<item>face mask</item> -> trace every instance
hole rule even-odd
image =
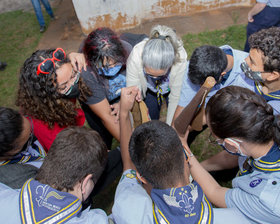
[[[242,62],[240,66],[241,68],[241,69],[247,77],[255,81],[259,82],[263,81],[262,79],[261,72],[257,71],[252,71],[245,61],[243,62]]]
[[[109,76],[111,77],[116,75],[121,70],[122,66],[123,65],[116,65],[116,66],[109,68],[107,68],[107,69],[103,67],[98,69],[98,73],[101,75]]]
[[[227,152],[231,154],[240,156],[247,157],[247,155],[245,155],[242,151],[239,143],[238,142],[242,143],[241,142],[243,141],[239,140],[230,138],[226,138],[230,141],[235,144],[238,148],[237,152],[234,153],[233,151],[228,148],[227,147],[228,144],[227,144],[224,140],[222,145],[223,147]]]
[[[70,92],[68,93],[67,91],[67,95],[64,95],[64,97],[69,99],[78,98],[80,94],[79,85],[78,87],[78,83],[79,82],[75,83],[70,87]]]

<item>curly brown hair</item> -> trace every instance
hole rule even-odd
[[[272,72],[275,71],[280,72],[280,27],[273,27],[268,29],[264,29],[251,35],[249,39],[249,43],[251,48],[257,49],[262,51],[264,55],[263,61],[264,63],[264,71]]]
[[[35,52],[25,61],[23,66],[20,71],[18,92],[16,101],[16,105],[19,106],[22,113],[43,121],[47,123],[50,128],[52,128],[56,122],[61,127],[65,126],[76,125],[76,121],[75,118],[77,114],[76,110],[78,106],[69,99],[65,98],[63,94],[59,93],[58,88],[57,77],[56,70],[60,68],[64,64],[69,63],[69,59],[67,58],[61,61],[57,61],[53,70],[48,74],[41,74],[37,75],[37,67],[41,62],[47,58],[51,58],[55,49],[50,49],[46,50],[39,50]],[[90,90],[83,81],[81,78],[79,84],[80,95],[79,100],[85,101],[87,97],[92,95]]]

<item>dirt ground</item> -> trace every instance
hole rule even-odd
[[[231,7],[227,8],[198,13],[186,16],[179,16],[154,19],[145,21],[140,25],[132,29],[122,31],[120,32],[143,33],[149,34],[152,25],[161,24],[169,26],[175,29],[180,36],[189,33],[198,33],[204,31],[208,31],[225,28],[231,25],[238,24],[247,24],[247,14],[251,7]],[[79,22],[76,16],[74,8],[71,0],[60,0],[58,4],[54,6],[56,7],[55,14],[59,17],[56,21],[51,21],[48,28],[41,39],[37,49],[53,48],[60,47],[65,49],[67,53],[74,51],[77,51],[81,42],[86,36],[82,33]]]

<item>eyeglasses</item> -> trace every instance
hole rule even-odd
[[[64,84],[64,87],[60,87],[57,89],[59,89],[61,94],[66,95],[66,96],[70,94],[72,90],[74,85],[77,83],[78,83],[80,76],[80,72],[78,71],[75,72],[72,68],[72,74],[70,78],[67,82],[67,83]],[[70,88],[67,88],[67,86],[70,86]]]
[[[147,76],[152,77],[150,78],[156,79],[160,78],[160,79],[169,74],[171,69],[170,67],[164,74],[156,76],[152,74],[147,73],[144,67],[143,69],[143,73]]]
[[[65,59],[66,58],[66,54],[64,50],[62,48],[58,48],[53,52],[53,56],[52,58],[48,58],[46,59],[37,66],[37,75],[42,74],[49,74],[55,66],[55,61],[60,61]]]
[[[243,141],[238,139],[232,138],[226,138],[228,140],[236,145],[237,146],[235,147],[224,140],[217,138],[215,138],[211,132],[208,138],[208,139],[211,144],[217,144],[221,146],[229,153],[233,155],[238,155],[242,154],[242,153],[240,149],[240,144],[238,144],[243,142]],[[237,147],[238,150],[235,148]],[[239,152],[236,152],[237,151]]]

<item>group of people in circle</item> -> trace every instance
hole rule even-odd
[[[280,217],[279,189],[280,179],[280,76],[280,28],[274,27],[260,31],[250,36],[249,43],[251,48],[249,53],[234,49],[228,45],[220,46],[203,45],[195,49],[189,60],[182,41],[172,28],[158,24],[150,31],[150,36],[126,33],[119,36],[109,28],[98,28],[91,32],[81,44],[79,50],[68,54],[61,48],[36,51],[25,61],[20,71],[16,103],[20,112],[8,108],[0,107],[0,202],[1,220],[10,223],[35,223],[39,222],[60,223],[242,223],[279,223]],[[207,160],[198,162],[189,147],[197,134],[190,126],[184,138],[179,138],[174,128],[174,121],[191,101],[209,75],[217,82],[207,95],[203,124],[211,133],[210,140],[225,149]],[[91,198],[123,174],[116,190],[112,214],[108,217],[105,212],[98,209],[90,209]],[[142,124],[133,130],[130,113],[135,101],[142,101],[146,103],[152,121]],[[221,187],[209,172],[237,168],[239,170],[232,182],[232,188]],[[159,121],[161,107],[165,101],[167,105],[166,123]],[[120,142],[120,147],[111,150],[113,137]],[[86,119],[90,128],[83,127]]]

